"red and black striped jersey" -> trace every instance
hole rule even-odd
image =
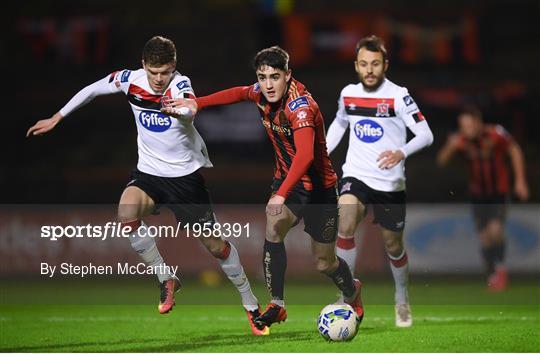
[[[295,130],[306,128],[311,128],[315,130],[314,147],[314,159],[311,166],[301,180],[305,189],[310,190],[317,188],[331,188],[337,183],[337,177],[327,153],[325,133],[324,120],[318,105],[304,85],[296,80],[291,79],[287,92],[282,100],[274,104],[269,104],[261,92],[258,83],[248,87],[247,97],[256,103],[261,115],[262,123],[273,145],[275,152],[275,167],[274,178],[278,180],[284,180],[289,172],[297,150],[293,136]]]
[[[485,124],[482,132],[477,139],[468,139],[462,134],[458,132],[459,143],[458,148],[468,162],[469,172],[469,190],[473,197],[487,197],[504,195],[509,192],[509,175],[505,157],[513,140],[511,136],[502,126]]]
[[[258,83],[248,86],[236,87],[195,99],[199,109],[209,106],[228,104],[247,100],[255,102],[260,112],[262,123],[273,145],[275,152],[275,167],[274,178],[284,182],[276,194],[286,196],[300,180],[305,189],[310,191],[316,188],[330,188],[336,185],[337,176],[333,168],[327,152],[324,123],[323,117],[317,104],[303,84],[291,78],[285,96],[277,103],[268,103],[261,91]],[[299,147],[304,152],[305,146],[295,146],[299,141],[307,144],[315,144],[309,146],[313,153],[313,161],[307,168],[306,172],[292,168],[295,157],[305,156],[297,153]],[[308,142],[310,134],[300,134],[299,129],[313,129],[313,140]],[[298,141],[294,142],[297,136]]]

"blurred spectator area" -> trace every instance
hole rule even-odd
[[[540,179],[539,146],[536,137],[540,127],[533,108],[534,98],[540,97],[538,81],[540,4],[536,1],[480,1],[472,3],[465,1],[381,1],[369,3],[354,1],[327,2],[323,1],[205,1],[161,3],[155,6],[141,2],[93,2],[85,4],[58,0],[53,7],[37,1],[19,2],[12,21],[13,28],[5,43],[10,52],[11,68],[16,68],[15,99],[4,140],[7,167],[1,175],[4,201],[10,203],[115,203],[137,162],[136,131],[129,105],[122,95],[100,97],[69,117],[48,136],[24,139],[25,132],[36,120],[49,117],[80,89],[117,69],[139,69],[142,46],[153,35],[160,34],[174,39],[178,50],[178,70],[190,77],[197,96],[234,86],[252,84],[255,79],[250,61],[257,51],[267,46],[278,44],[290,52],[293,75],[306,85],[319,103],[328,126],[334,118],[340,90],[349,83],[358,82],[353,67],[355,42],[362,36],[374,33],[385,38],[390,55],[389,79],[407,88],[421,108],[435,134],[434,146],[408,160],[407,167],[409,200],[419,202],[466,201],[466,172],[458,161],[444,170],[436,169],[434,162],[436,152],[456,125],[456,115],[463,102],[475,102],[483,108],[486,121],[502,124],[524,148],[533,202],[540,200],[540,190],[534,181]],[[201,114],[196,124],[207,143],[215,168],[203,172],[216,202],[263,202],[267,200],[273,165],[273,153],[253,104],[208,109]],[[339,174],[347,146],[347,136],[331,157]]]

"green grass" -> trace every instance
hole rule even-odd
[[[326,343],[316,330],[316,318],[321,308],[334,299],[335,291],[330,284],[300,284],[290,281],[287,285],[287,294],[289,319],[284,323],[273,326],[269,337],[254,337],[250,335],[247,321],[233,289],[226,285],[216,288],[210,288],[188,283],[182,293],[177,296],[178,305],[169,315],[158,315],[156,305],[157,289],[148,281],[75,281],[64,279],[44,282],[26,281],[3,281],[0,305],[0,352],[122,352],[126,351],[151,352],[432,352],[540,352],[540,285],[533,281],[514,282],[507,292],[496,294],[487,293],[482,284],[469,281],[417,281],[410,286],[413,303],[414,327],[407,329],[394,328],[392,297],[392,284],[388,282],[366,282],[364,294],[366,316],[355,339],[346,343]],[[261,300],[267,298],[264,288],[257,286],[255,290]]]

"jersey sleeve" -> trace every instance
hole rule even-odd
[[[195,99],[196,97],[189,78],[185,76],[181,76],[174,85],[172,93],[173,97],[171,98],[182,98]]]
[[[287,103],[289,113],[289,120],[291,124],[293,130],[295,130],[307,127],[315,127],[315,115],[313,109],[309,100],[306,96],[301,96]]]
[[[244,101],[249,100],[255,101],[254,97],[256,97],[254,91],[254,85],[250,86],[240,86],[227,89],[220,91],[214,93],[209,95],[196,98],[195,100],[199,109],[203,109],[207,107],[232,104]]]
[[[111,94],[123,91],[122,86],[119,82],[122,76],[123,71],[116,71],[97,81],[83,88],[68,101],[59,111],[62,116],[65,117],[90,102],[96,97],[98,96]],[[127,89],[123,92],[127,92]]]
[[[115,71],[109,75],[108,80],[108,85],[111,92],[123,92],[127,94],[130,85],[135,75],[132,70],[125,69],[123,70]]]
[[[255,83],[247,87],[246,92],[246,99],[252,101],[256,102],[260,98],[261,92],[259,83]]]
[[[396,98],[395,104],[397,116],[404,121],[406,126],[409,127],[414,125],[420,122],[425,121],[425,118],[419,109],[416,103],[409,93],[407,89],[403,89],[400,93]]]
[[[345,108],[344,97],[344,93],[345,89],[343,89],[340,94],[340,96],[338,100],[338,110],[337,110],[335,119],[336,119],[342,122],[347,122],[348,124],[348,116]]]
[[[503,150],[507,150],[510,146],[513,141],[512,137],[505,128],[500,125],[496,124],[494,128],[494,133],[496,144],[502,148]]]

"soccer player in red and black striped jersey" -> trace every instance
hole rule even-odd
[[[188,107],[194,112],[209,106],[230,104],[242,101],[253,101],[259,109],[262,123],[274,147],[276,164],[272,187],[272,194],[266,207],[267,219],[263,264],[266,283],[272,298],[266,310],[257,320],[260,324],[269,326],[273,323],[283,321],[287,318],[284,299],[284,277],[286,266],[286,255],[283,241],[290,228],[295,225],[303,218],[306,232],[312,237],[312,248],[318,270],[329,276],[343,293],[345,301],[354,308],[361,320],[363,316],[363,309],[360,298],[360,281],[353,278],[345,261],[335,255],[335,243],[337,232],[338,215],[336,186],[337,178],[327,153],[323,116],[316,102],[303,84],[292,78],[288,63],[289,55],[282,49],[276,46],[259,51],[253,60],[258,82],[250,86],[236,87],[192,100],[181,99],[171,100],[168,107],[163,108],[163,113],[174,114],[171,107],[180,106]]]
[[[506,205],[510,192],[510,178],[505,156],[510,157],[514,178],[514,192],[518,199],[525,201],[530,196],[525,174],[525,162],[521,148],[504,128],[499,125],[483,124],[481,111],[474,107],[466,107],[458,117],[459,131],[449,137],[444,147],[439,151],[437,159],[440,166],[444,165],[457,153],[461,153],[468,162],[469,172],[469,189],[473,206],[473,214],[480,237],[482,246],[482,253],[488,273],[488,288],[493,291],[501,291],[506,288],[507,280],[507,272],[504,266],[505,243],[504,236],[504,225],[506,210]]]

